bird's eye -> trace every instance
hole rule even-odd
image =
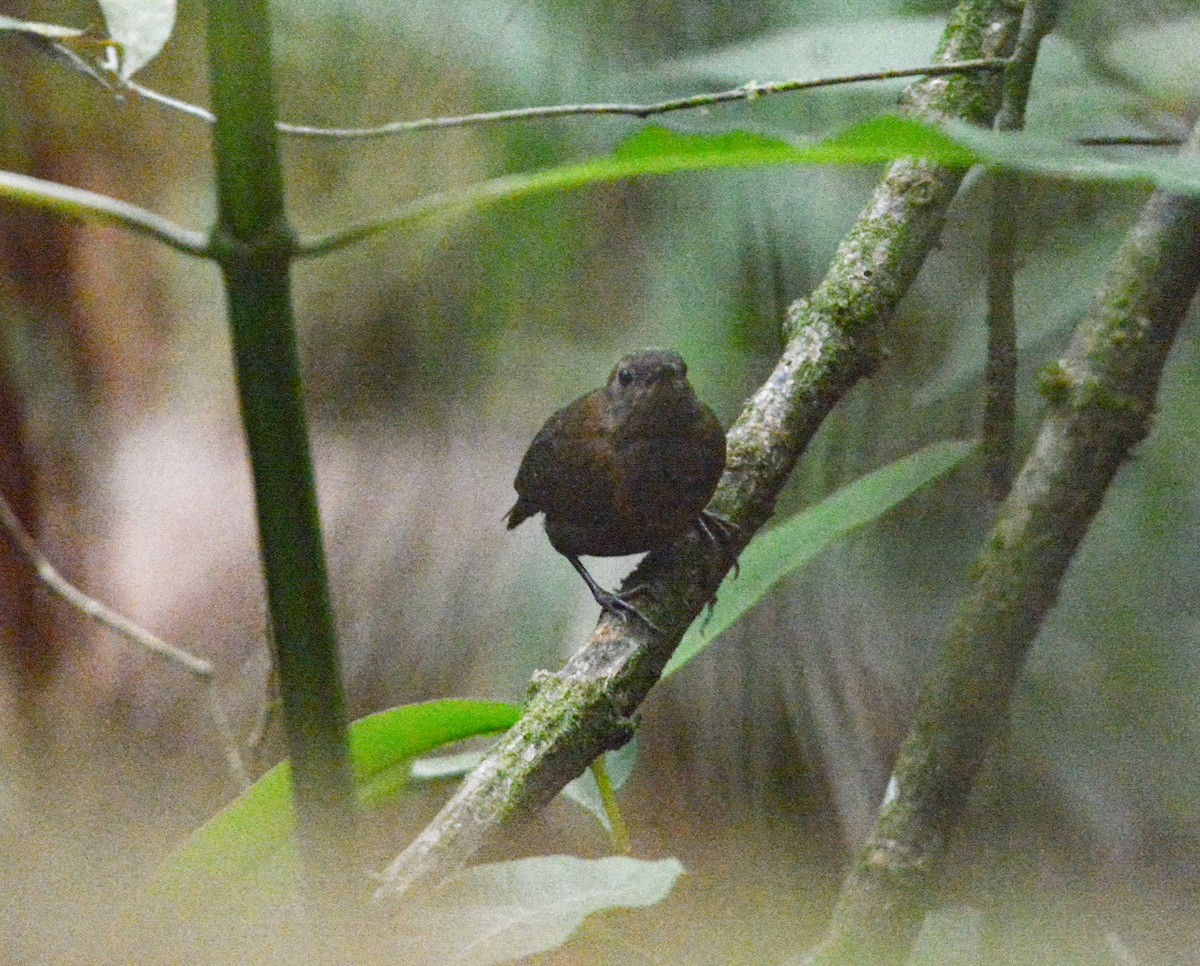
[[[618,371],[617,377],[621,386],[629,386],[633,381],[634,377],[631,370],[623,368]]]

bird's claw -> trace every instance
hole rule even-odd
[[[730,544],[744,536],[744,532],[740,526],[711,511],[705,510],[698,515],[696,527],[702,538],[725,555],[731,566],[735,580],[740,574],[740,565],[736,554],[730,552]]]
[[[626,591],[624,595],[620,595],[602,590],[594,595],[597,602],[604,611],[624,619],[635,618],[658,634],[662,634],[663,630],[624,597],[643,589],[639,586]]]

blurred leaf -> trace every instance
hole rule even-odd
[[[666,65],[650,73],[646,83],[681,90],[728,86],[747,82],[828,76],[918,66],[923,53],[934,50],[946,24],[941,17],[879,17],[864,21],[847,21],[767,34]],[[1137,126],[1139,117],[1152,124],[1160,122],[1158,111],[1099,71],[1090,68],[1074,44],[1052,34],[1039,49],[1036,79],[1027,110],[1027,130],[1041,131],[1063,140],[1086,134],[1152,133],[1152,128]],[[917,79],[906,78],[845,85],[758,100],[742,109],[731,105],[704,115],[690,114],[679,122],[690,130],[708,130],[731,121],[754,130],[818,131],[892,109],[899,91]],[[1196,56],[1195,25],[1184,20],[1177,33],[1160,26],[1141,34],[1122,32],[1113,57],[1135,77],[1154,69],[1168,75],[1164,83],[1190,83],[1200,74],[1178,67]],[[1145,50],[1173,44],[1181,50],[1177,58],[1145,56]]]
[[[934,50],[945,27],[944,17],[875,17],[865,20],[837,17],[839,22],[816,24],[764,34],[659,66],[640,79],[639,89],[648,98],[662,97],[664,89],[682,95],[699,90],[727,88],[747,83],[810,78],[916,67]],[[756,99],[747,104],[728,104],[707,112],[685,112],[671,116],[670,126],[690,131],[709,131],[732,126],[777,135],[817,135],[894,109],[898,92],[919,78],[904,78],[836,86]]]
[[[975,449],[975,442],[952,441],[935,444],[870,474],[841,489],[813,507],[804,510],[752,541],[740,557],[741,575],[735,579],[725,579],[708,627],[704,630],[693,624],[663,671],[665,679],[713,643],[788,574],[808,563],[831,543],[880,516],[925,485],[961,464]]]
[[[653,905],[665,898],[684,869],[676,859],[649,861],[617,856],[591,860],[567,856],[547,856],[473,867],[455,875],[409,918],[420,924],[417,938],[406,934],[399,940],[407,963],[470,964],[477,966],[510,961],[560,947],[590,914],[613,908],[635,908]]]
[[[1096,135],[1132,135],[1161,133],[1162,118],[1159,110],[1126,86],[1116,83],[1111,75],[1093,68],[1076,45],[1055,33],[1044,40],[1039,51],[1035,78],[1027,107],[1025,129],[1031,133],[1043,134],[1065,141]]]
[[[1193,158],[1176,155],[1140,157],[1134,160],[1024,132],[995,132],[960,123],[948,123],[942,128],[894,116],[883,116],[858,124],[840,134],[814,145],[798,145],[752,133],[682,134],[657,126],[647,127],[609,155],[583,163],[500,177],[459,189],[426,196],[382,220],[305,244],[304,254],[323,254],[328,248],[446,212],[581,188],[585,185],[680,172],[761,167],[777,165],[855,165],[885,163],[902,157],[916,157],[960,168],[983,162],[1033,173],[1093,182],[1138,183],[1186,194],[1200,194],[1200,165]]]
[[[611,832],[611,823],[607,814],[592,770],[589,768],[565,787],[562,792],[565,797],[574,802],[591,814],[605,830]],[[624,785],[632,773],[637,757],[637,740],[636,736],[616,751],[605,753],[604,760],[607,773],[614,792],[619,791]]]
[[[119,75],[122,80],[127,80],[156,56],[170,37],[175,24],[176,8],[175,0],[99,0],[111,38],[120,45]]]
[[[1130,228],[1130,218],[1117,208],[1125,202],[1141,203],[1134,189],[1110,193],[1083,214],[1071,210],[1070,200],[1030,186],[1025,205],[1031,216],[1035,205],[1062,210],[1062,220],[1051,228],[1031,227],[1024,230],[1030,250],[1022,252],[1015,291],[1018,326],[1018,357],[1022,368],[1030,370],[1030,376],[1060,354],[1063,341],[1082,313],[1094,303],[1098,289],[1110,270],[1112,256]],[[952,309],[962,321],[945,341],[939,369],[916,390],[910,402],[919,407],[978,386],[986,364],[986,328],[979,322],[986,310],[982,287],[969,298],[955,297]]]
[[[1186,195],[1200,194],[1200,166],[1194,158],[1173,152],[1162,154],[1139,153],[1135,156],[1075,145],[1064,141],[1026,132],[996,132],[957,122],[948,122],[944,129],[949,138],[975,155],[979,161],[1034,174],[1067,178],[1075,181],[1140,184]],[[918,151],[923,156],[942,161],[936,152],[926,153]]]
[[[225,909],[259,909],[288,895],[294,882],[296,856],[293,832],[295,825],[291,796],[288,765],[286,761],[268,771],[254,785],[193,834],[185,845],[165,863],[151,889],[151,896],[176,903],[194,901],[211,910],[218,903]],[[407,783],[410,760],[433,749],[472,737],[504,731],[516,721],[522,709],[511,704],[447,700],[397,707],[359,719],[350,726],[350,754],[357,789],[363,804],[374,808],[390,800]]]
[[[1158,98],[1170,102],[1171,107],[1181,113],[1192,113],[1200,100],[1200,14],[1192,13],[1155,23],[1130,24],[1115,36],[1108,52],[1112,65],[1140,86]],[[1170,8],[1164,7],[1160,11],[1165,12]]]
[[[927,915],[912,953],[908,961],[908,966],[969,966],[983,962],[983,939],[985,923],[984,914],[977,908],[959,905],[936,909]]]
[[[722,83],[740,83],[752,77],[760,81],[921,67],[923,53],[934,50],[945,28],[945,19],[940,17],[895,17],[879,16],[868,19],[844,20],[765,34],[667,64],[659,72],[666,77],[682,76],[692,83],[712,80]],[[882,82],[892,87],[906,85],[910,80]]]

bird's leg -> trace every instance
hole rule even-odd
[[[634,617],[658,633],[663,633],[660,628],[620,595],[604,590],[594,579],[576,555],[564,554],[586,583],[595,600],[604,611],[625,618]]]

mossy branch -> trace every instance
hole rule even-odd
[[[811,959],[811,964],[883,964],[903,961],[930,905],[947,840],[960,818],[974,779],[992,741],[1006,721],[1013,690],[1028,648],[1053,604],[1073,556],[1119,467],[1149,431],[1164,362],[1200,281],[1200,200],[1155,192],[1118,253],[1096,307],[1077,329],[1064,358],[1043,378],[1043,392],[1051,404],[1034,449],[1017,478],[971,576],[971,582],[949,628],[937,666],[919,702],[913,729],[902,747],[878,821],[844,886],[828,938]],[[1199,139],[1194,133],[1189,150],[1196,151]]]
[[[537,678],[524,716],[413,843],[390,865],[376,894],[377,902],[390,902],[412,887],[431,885],[465,863],[507,821],[545,803],[601,753],[627,741],[632,718],[685,631],[728,570],[731,561],[692,537],[671,551],[650,554],[625,583],[654,589],[638,607],[667,632],[659,636],[643,627],[603,618],[592,637],[559,672]],[[856,381],[878,364],[880,338],[893,310],[938,239],[946,209],[964,173],[924,162],[903,161],[893,164],[852,232],[841,246],[825,279],[810,299],[794,304],[785,322],[786,348],[774,371],[730,431],[727,471],[711,507],[740,526],[743,542],[766,521],[799,455],[832,407]],[[996,0],[967,0],[956,9],[938,52],[939,61],[1008,56],[1016,38],[1020,9]],[[952,117],[989,124],[999,103],[1000,79],[989,73],[926,80],[908,90],[907,109],[931,120]]]

